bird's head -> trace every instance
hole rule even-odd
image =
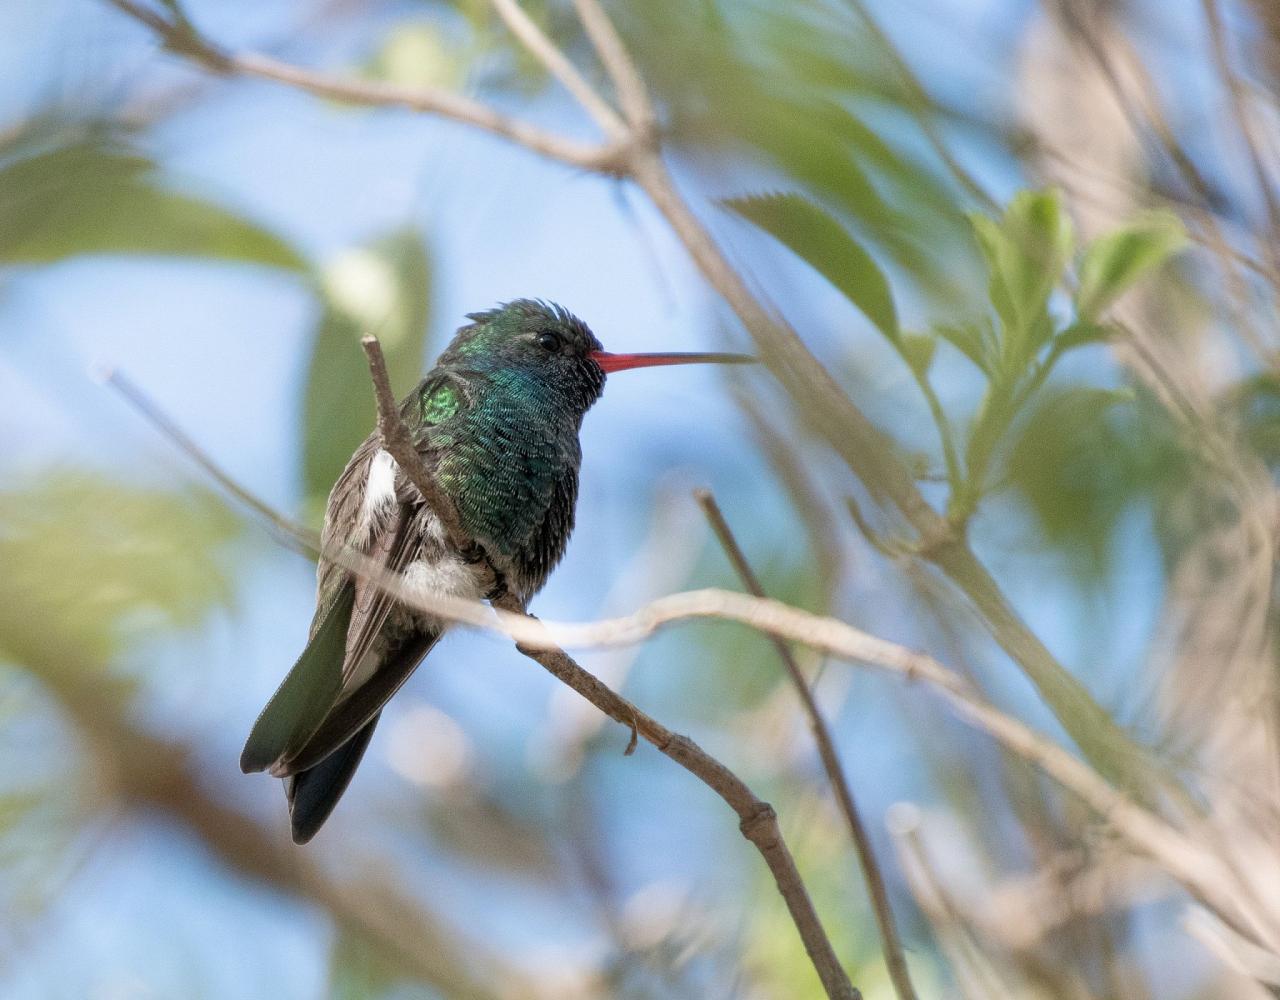
[[[756,360],[745,355],[704,353],[615,354],[604,351],[599,341],[584,322],[560,306],[538,300],[518,299],[487,311],[467,314],[472,323],[460,329],[440,359],[440,363],[501,377],[505,374],[523,381],[532,380],[564,395],[577,411],[584,412],[600,397],[608,373],[639,367],[699,363],[746,363]]]

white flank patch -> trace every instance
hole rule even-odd
[[[404,582],[408,595],[428,597],[442,595],[476,599],[480,597],[471,568],[456,556],[429,563],[420,561],[412,563],[404,572]]]
[[[397,469],[396,464],[388,452],[379,448],[370,464],[366,482],[357,535],[366,537],[380,509],[395,501],[395,476]]]

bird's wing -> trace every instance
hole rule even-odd
[[[272,773],[284,777],[308,771],[325,761],[348,743],[376,717],[389,700],[404,683],[442,634],[441,628],[419,630],[396,646],[379,664],[373,676],[340,701],[314,732],[305,745],[273,767]]]
[[[344,688],[351,686],[364,659],[371,649],[395,602],[382,585],[382,580],[360,577],[355,580],[355,597],[348,630],[342,676]],[[367,555],[391,577],[402,574],[420,548],[409,530],[412,512],[408,504],[398,502],[383,527],[374,529]]]
[[[370,614],[386,616],[386,610],[371,606],[366,586],[338,564],[322,557],[318,569],[318,602],[307,646],[254,724],[241,756],[241,769],[246,772],[274,769],[283,758],[302,747],[333,710],[351,674],[347,664],[354,634],[362,637],[369,632]],[[379,441],[373,434],[360,445],[330,492],[322,538],[323,549],[343,543],[343,533],[359,518],[370,465]],[[371,538],[374,556],[397,542],[401,518],[394,516],[381,522],[389,528]]]
[[[355,451],[329,493],[321,536],[321,550],[328,550],[349,541],[347,534],[359,520],[372,461],[380,447],[380,439],[376,431],[365,438]],[[338,591],[350,578],[350,573],[339,564],[321,557],[317,572],[318,591],[317,612],[312,624],[312,635],[318,626],[321,612],[329,595]]]
[[[355,596],[354,583],[349,578],[338,587],[333,597],[317,614],[310,641],[281,685],[258,717],[242,752],[240,766],[245,773],[264,770],[272,766],[288,748],[299,732],[308,735],[317,728],[329,712],[341,692],[347,633]]]

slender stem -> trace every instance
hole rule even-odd
[[[938,431],[947,472],[947,480],[953,495],[959,492],[963,483],[963,475],[950,426],[938,397],[926,373],[912,369]]]
[[[222,488],[261,517],[282,543],[298,552],[313,552],[319,549],[319,536],[287,518],[242,486],[223,471],[204,450],[147,397],[131,380],[114,368],[105,368],[95,373],[101,382],[116,391],[128,404],[166,436]]]
[[[637,733],[713,789],[739,816],[742,835],[758,848],[771,872],[827,994],[834,1000],[853,1000],[861,997],[840,965],[787,846],[773,808],[758,798],[734,773],[687,737],[674,733],[623,698],[573,660],[528,613],[518,598],[504,588],[491,599],[495,609],[530,623],[535,637],[543,637],[541,642],[517,644],[517,648],[609,716]],[[361,340],[366,353],[378,411],[378,423],[383,445],[445,527],[454,546],[462,553],[475,548],[449,495],[440,487],[412,443],[393,396],[377,339],[369,334]]]
[[[591,145],[572,141],[501,113],[487,105],[466,96],[439,88],[409,87],[318,72],[255,53],[228,53],[194,32],[188,24],[171,21],[131,0],[106,0],[114,6],[150,28],[167,49],[188,58],[218,75],[241,75],[272,80],[322,97],[354,104],[383,107],[400,107],[470,125],[508,140],[544,156],[579,168],[606,173],[615,172],[620,153],[617,144]]]
[[[630,124],[640,136],[648,136],[657,122],[645,83],[618,33],[598,0],[575,0],[576,10],[586,33],[617,90],[619,100]]]
[[[626,139],[627,127],[614,110],[585,79],[563,52],[528,15],[516,0],[490,0],[491,4],[516,38],[565,88],[583,108],[607,136],[616,140]]]
[[[821,761],[841,812],[846,820],[864,877],[883,944],[887,967],[899,1000],[915,1000],[916,996],[905,959],[902,944],[883,878],[871,841],[856,804],[827,723],[789,645],[778,636],[770,636],[770,640],[784,665],[810,724]],[[695,495],[729,560],[747,591],[760,599],[767,596],[711,492],[699,489]]]

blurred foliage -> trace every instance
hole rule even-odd
[[[205,491],[172,492],[122,483],[83,472],[54,469],[0,491],[0,651],[12,663],[29,666],[104,670],[122,651],[158,629],[188,628],[202,620],[212,605],[227,604],[232,597],[225,546],[237,533],[237,524],[220,500]]]
[[[0,141],[0,264],[44,264],[82,254],[136,254],[204,257],[302,271],[307,266],[296,250],[275,234],[207,200],[175,191],[160,182],[158,164],[141,150],[130,130],[106,121],[71,122],[52,112],[29,122]]]
[[[959,291],[954,276],[941,266],[943,249],[963,238],[963,218],[953,186],[894,128],[894,139],[869,122],[896,118],[897,127],[909,122],[914,110],[885,59],[848,9],[811,0],[787,5],[749,4],[730,10],[714,3],[695,7],[676,1],[631,5],[617,11],[636,47],[643,72],[670,114],[669,135],[678,148],[716,162],[745,153],[809,195],[821,199],[898,265],[901,278],[937,296],[952,297]],[[670,23],[680,23],[681,31],[666,30]]]
[[[899,344],[899,331],[896,310],[889,284],[876,262],[848,232],[818,206],[799,195],[775,194],[729,200],[724,204],[781,242],[816,269],[852,303],[859,308],[891,343]]]
[[[818,271],[873,323],[900,355],[922,390],[942,441],[951,491],[949,514],[958,524],[968,520],[992,485],[991,466],[1008,433],[1065,353],[1113,335],[1102,315],[1121,295],[1186,244],[1182,223],[1168,213],[1149,214],[1092,242],[1081,254],[1079,287],[1073,301],[1075,316],[1063,321],[1054,308],[1054,293],[1064,285],[1075,249],[1072,227],[1056,191],[1027,191],[1015,196],[999,220],[976,212],[969,219],[988,274],[986,313],[971,321],[936,325],[931,335],[901,332],[892,293],[880,266],[836,220],[818,205],[795,193],[731,200],[726,205],[772,235]],[[949,343],[980,370],[988,384],[962,449],[955,446],[956,432],[929,379],[939,339]],[[1023,436],[1021,481],[1031,497],[1052,501],[1029,485],[1026,450],[1044,430],[1038,426],[1031,437]],[[1092,412],[1098,400],[1125,398],[1107,390],[1085,389],[1076,404]],[[1063,541],[1061,520],[1049,539]],[[1105,547],[1108,533],[1102,529],[1095,544]]]
[[[63,886],[69,868],[79,862],[74,841],[91,808],[104,806],[97,759],[77,762],[68,752],[67,734],[51,718],[69,701],[86,711],[113,713],[133,694],[137,673],[122,671],[124,657],[161,630],[188,629],[204,619],[212,607],[232,600],[227,544],[237,535],[237,525],[217,498],[203,491],[174,492],[123,483],[84,472],[56,469],[28,476],[0,492],[0,659],[14,669],[0,669],[0,712],[12,705],[12,725],[0,718],[0,730],[14,736],[0,744],[9,767],[0,769],[0,898],[9,904],[0,908],[15,921],[32,915]]]
[[[1107,578],[1115,552],[1115,533],[1125,512],[1138,503],[1151,509],[1160,495],[1185,481],[1190,458],[1179,444],[1164,414],[1145,397],[1084,386],[1061,386],[1045,392],[1016,434],[1009,457],[1007,485],[1024,499],[1046,541],[1064,554],[1083,579],[1097,584]]]
[[[421,234],[406,228],[381,237],[370,244],[345,251],[324,267],[321,284],[324,298],[323,314],[314,333],[302,404],[302,472],[307,520],[314,522],[322,516],[328,492],[357,446],[374,426],[376,411],[360,337],[370,332],[381,340],[393,389],[401,396],[417,381],[422,370],[432,297],[432,264]]]

